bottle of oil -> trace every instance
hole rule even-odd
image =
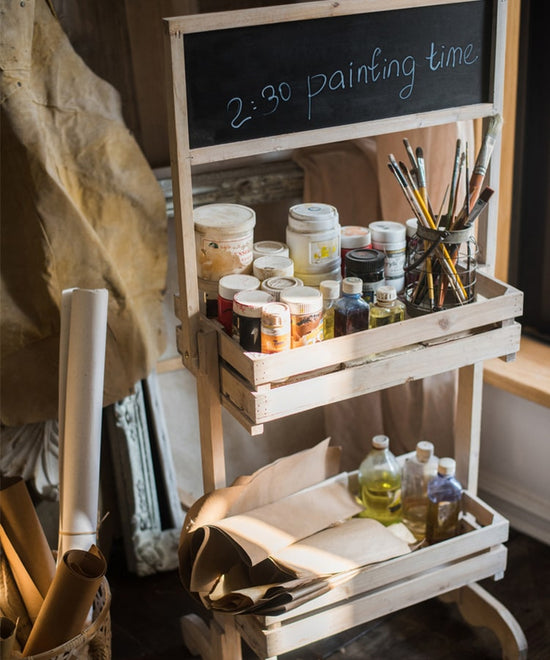
[[[334,337],[334,307],[336,302],[340,296],[340,282],[337,280],[323,280],[319,286],[323,299],[323,339],[326,340]]]
[[[428,484],[427,492],[428,496],[428,509],[426,533],[426,539],[430,544],[445,540],[456,535],[458,531],[458,522],[461,509],[462,491],[462,486],[455,477],[456,463],[453,458],[440,458],[438,466],[438,473]]]
[[[337,337],[354,333],[359,331],[368,329],[369,325],[369,305],[361,296],[363,287],[362,280],[356,277],[346,277],[342,282],[342,296],[336,302],[334,308],[334,336]]]
[[[379,286],[375,293],[375,304],[370,307],[369,327],[372,328],[404,320],[405,316],[405,305],[397,297],[397,293],[395,287],[389,285]]]
[[[405,461],[402,471],[402,491],[403,521],[418,540],[424,539],[426,535],[426,527],[428,503],[427,488],[429,481],[437,475],[438,461],[434,454],[434,445],[427,441],[419,441],[416,446],[416,453]]]
[[[359,517],[367,517],[376,519],[385,525],[400,522],[402,517],[401,494],[401,472],[399,464],[389,448],[389,438],[385,435],[375,435],[372,439],[372,448],[359,466],[358,476],[360,491],[360,498],[365,508]]]

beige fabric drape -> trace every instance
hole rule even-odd
[[[473,123],[463,122],[308,148],[297,151],[293,157],[304,170],[304,200],[331,203],[338,209],[341,224],[367,225],[376,220],[405,222],[413,214],[387,165],[389,152],[409,164],[402,138],[407,138],[414,150],[419,145],[423,149],[427,170],[428,189],[433,207],[439,208],[451,176],[457,137],[468,143],[471,159],[475,155]],[[373,435],[383,433],[389,435],[391,448],[396,455],[413,450],[419,440],[432,440],[438,456],[452,456],[454,452],[454,432],[457,374],[453,371],[418,381],[414,381],[328,406],[324,408],[326,434],[343,447],[342,466],[345,470],[356,469],[367,452]]]
[[[165,205],[163,195],[147,162],[123,122],[118,93],[91,71],[74,51],[45,0],[18,2],[0,0],[2,23],[0,51],[2,126],[1,155],[2,164],[1,345],[1,421],[9,426],[57,418],[59,332],[61,291],[68,288],[107,288],[109,299],[104,405],[122,398],[153,368],[164,347],[163,291],[165,286],[167,254]]]

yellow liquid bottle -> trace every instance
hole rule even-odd
[[[371,450],[361,464],[358,471],[358,477],[360,490],[359,495],[365,510],[358,516],[373,518],[386,525],[400,522],[402,517],[401,494],[401,471],[396,459],[389,449],[389,438],[384,435],[373,436]]]
[[[369,328],[377,327],[404,320],[405,316],[405,305],[401,301],[397,299],[397,294],[395,288],[389,285],[385,285],[378,288],[375,293],[375,304],[371,305],[369,321]]]

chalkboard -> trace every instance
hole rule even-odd
[[[190,148],[197,148],[436,110],[492,102],[491,77],[494,42],[494,0],[476,0],[456,3],[229,28],[186,34],[183,42],[186,77],[187,105]]]

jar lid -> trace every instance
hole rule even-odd
[[[336,280],[324,280],[320,282],[319,288],[323,297],[324,298],[333,300],[339,298],[340,294],[340,282]]]
[[[220,233],[220,235],[228,235],[235,234],[252,230],[255,227],[256,217],[254,210],[243,205],[214,203],[200,206],[193,211],[194,224],[195,230],[203,233],[214,230]]]
[[[439,460],[438,469],[438,473],[445,476],[454,476],[456,469],[456,461],[452,458],[445,457]]]
[[[264,305],[262,309],[261,318],[262,325],[265,325],[271,327],[279,327],[283,328],[290,325],[290,309],[287,304],[279,302],[271,302]]]
[[[373,242],[390,243],[402,241],[406,240],[406,229],[405,225],[398,222],[388,221],[376,221],[369,224],[369,229],[370,229]]]
[[[386,435],[375,435],[372,439],[372,446],[377,449],[385,449],[389,447],[389,437]]]
[[[269,302],[274,302],[274,298],[268,292],[259,290],[244,290],[236,293],[233,299],[233,310],[237,315],[252,318],[260,318],[261,316],[262,307]]]
[[[426,441],[419,441],[416,446],[416,457],[420,462],[425,463],[429,461],[432,456],[434,452],[434,446],[432,442]]]
[[[303,286],[302,280],[293,276],[273,276],[262,281],[261,285],[261,289],[276,295],[285,289],[299,286]]]
[[[277,241],[266,240],[264,241],[260,241],[253,244],[253,258],[255,259],[261,256],[271,255],[275,255],[287,257],[289,256],[289,247],[285,243]]]
[[[359,294],[362,293],[363,286],[363,282],[360,278],[356,277],[345,277],[342,282],[342,289],[343,293]]]
[[[385,255],[382,251],[371,248],[361,248],[359,249],[354,249],[346,254],[345,259],[346,273],[348,268],[352,269],[354,273],[373,273],[379,271],[384,271]]]
[[[316,232],[329,230],[337,227],[339,218],[337,209],[332,205],[321,203],[303,203],[291,206],[288,217],[289,227],[298,232]]]
[[[235,294],[241,291],[258,289],[260,286],[260,280],[256,277],[252,275],[240,274],[231,274],[222,277],[218,283],[218,292],[221,298],[228,300],[232,300]]]
[[[314,287],[304,286],[300,286],[282,291],[280,297],[281,302],[287,303],[292,314],[299,314],[314,313],[322,311],[322,296],[320,291]]]
[[[415,235],[417,230],[418,222],[417,218],[415,217],[416,218],[411,218],[406,220],[405,224],[407,237],[411,238]]]
[[[253,261],[253,274],[261,280],[264,280],[274,276],[293,276],[294,272],[294,261],[288,257],[276,255],[265,255],[259,257]]]
[[[377,301],[382,302],[391,302],[397,299],[397,295],[396,288],[390,285],[384,285],[377,288],[375,293]]]
[[[364,247],[370,244],[371,240],[371,235],[369,229],[363,226],[347,225],[341,227],[341,248],[346,249],[351,249]]]

